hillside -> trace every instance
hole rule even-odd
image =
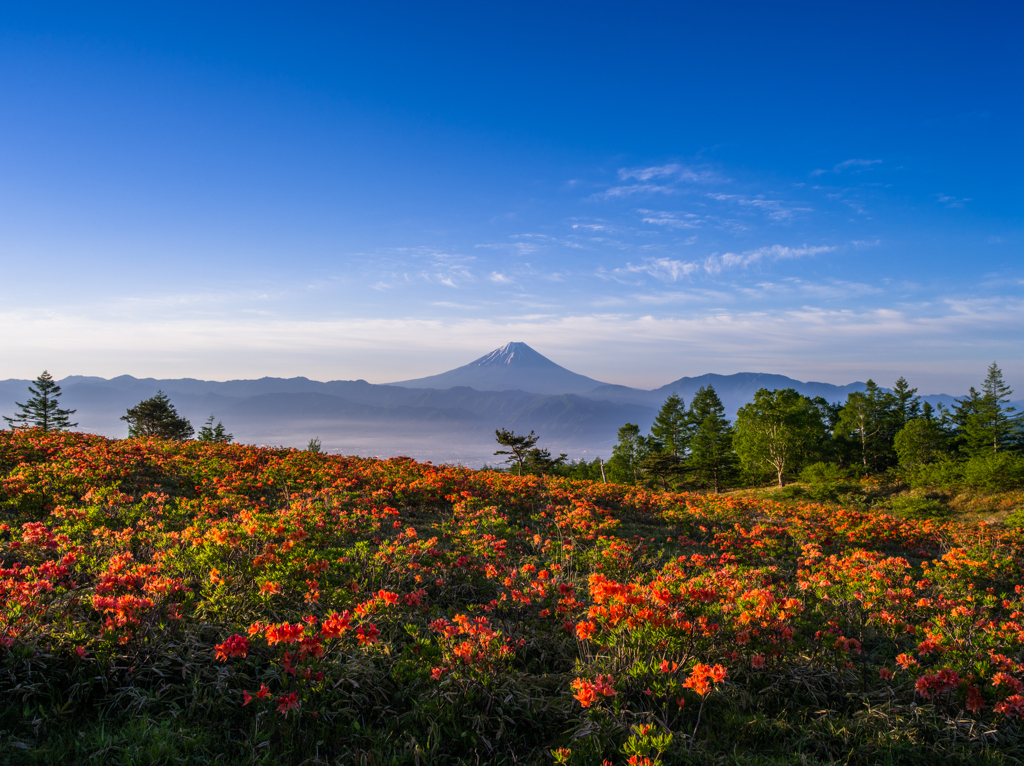
[[[1010,763],[1024,743],[1021,632],[1024,537],[988,526],[901,520],[881,513],[766,500],[652,492],[626,486],[481,472],[398,459],[382,461],[232,445],[110,440],[88,435],[1,432],[0,437],[0,647],[3,708],[0,747],[5,763],[571,763],[724,763],[744,752],[744,763]]]

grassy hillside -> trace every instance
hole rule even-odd
[[[1017,763],[1024,712],[1024,532],[988,526],[913,519],[811,503],[651,492],[615,485],[472,471],[397,459],[382,461],[251,447],[2,432],[0,438],[0,724],[0,763],[439,763],[811,763]]]

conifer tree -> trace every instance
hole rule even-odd
[[[997,453],[1018,446],[1020,439],[1020,416],[1013,407],[1007,405],[1013,392],[1005,383],[1000,369],[994,361],[988,369],[981,391],[971,388],[967,396],[956,400],[952,418],[956,424],[963,451],[972,456]]]
[[[918,388],[910,388],[907,380],[902,375],[893,386],[893,394],[896,400],[895,405],[895,413],[899,423],[899,428],[905,426],[909,421],[919,417],[921,413],[921,403],[920,398],[917,394]]]
[[[496,442],[509,449],[495,451],[494,455],[508,455],[506,462],[511,463],[515,462],[518,466],[518,475],[522,475],[524,467],[529,456],[539,439],[532,429],[528,435],[515,436],[514,431],[504,429],[496,430]]]
[[[651,434],[662,446],[662,450],[682,460],[688,447],[689,435],[689,424],[685,404],[682,398],[673,393],[666,399],[654,421],[651,428]]]
[[[29,391],[32,395],[25,404],[15,402],[20,411],[12,419],[4,416],[4,420],[13,428],[38,428],[44,431],[62,431],[77,427],[78,423],[71,423],[68,417],[77,411],[59,408],[58,400],[61,394],[61,388],[54,381],[48,371],[44,371],[36,380],[34,386],[30,384]]]
[[[233,440],[233,435],[227,432],[222,422],[218,421],[214,426],[214,416],[212,413],[196,436],[198,441],[202,442],[221,443],[231,443]]]
[[[690,452],[687,461],[687,466],[693,478],[702,486],[713,488],[715,493],[720,492],[722,486],[734,476],[737,460],[733,445],[733,428],[726,418],[723,404],[712,386],[699,388],[692,400],[688,414]]]
[[[192,437],[194,429],[188,420],[179,415],[164,392],[158,391],[156,395],[130,409],[120,418],[128,423],[129,438],[149,436],[173,440],[184,441]]]

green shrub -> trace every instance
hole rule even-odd
[[[967,488],[986,491],[1000,491],[1020,488],[1024,487],[1024,455],[1004,452],[993,455],[976,456],[965,460],[956,460],[952,458],[944,458],[925,465],[920,465],[904,471],[904,477],[913,488],[933,487],[946,489]]]
[[[801,481],[813,484],[833,484],[844,481],[849,478],[849,471],[834,463],[818,462],[805,467],[800,474]]]
[[[1024,456],[1007,452],[986,456],[978,456],[970,459],[963,464],[963,484],[974,489],[996,491],[1024,487]]]
[[[938,518],[949,515],[949,509],[938,499],[920,495],[910,495],[893,497],[886,504],[894,514],[904,518],[917,519],[923,519]]]

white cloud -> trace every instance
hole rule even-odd
[[[665,258],[656,258],[637,265],[629,263],[624,267],[615,270],[615,273],[625,274],[634,273],[645,273],[651,276],[664,281],[676,281],[699,270],[701,266],[694,262],[687,262]]]
[[[663,281],[674,282],[702,271],[708,274],[718,274],[727,269],[750,266],[763,260],[783,260],[815,255],[835,250],[834,246],[812,246],[790,247],[777,244],[739,253],[727,252],[723,254],[713,254],[702,261],[682,261],[664,257],[648,259],[639,264],[629,263],[612,271],[613,277],[634,274],[645,274]]]
[[[614,186],[592,195],[591,199],[608,199],[623,198],[641,194],[670,194],[679,193],[686,185],[722,183],[727,182],[720,174],[708,168],[696,168],[677,163],[670,163],[662,165],[619,169],[617,173],[619,180],[623,182],[636,182]]]
[[[498,284],[511,284],[515,281],[513,279],[505,274],[497,272],[494,272],[487,278],[491,281]]]
[[[938,202],[942,203],[948,208],[963,208],[963,203],[971,201],[971,198],[958,198],[943,194],[936,194],[935,196]]]
[[[642,222],[650,224],[670,228],[687,229],[700,227],[702,223],[702,218],[696,214],[690,213],[683,213],[665,212],[641,209],[637,211],[643,215]]]
[[[949,299],[937,303],[868,310],[839,310],[806,305],[787,310],[701,310],[678,316],[638,316],[627,313],[542,314],[440,319],[406,318],[364,318],[309,320],[253,318],[147,320],[142,314],[127,322],[59,312],[1,312],[0,323],[5,329],[0,345],[8,376],[32,377],[45,367],[56,375],[81,374],[175,377],[190,376],[217,379],[301,374],[321,379],[366,378],[381,382],[440,372],[514,339],[521,339],[574,370],[610,382],[653,387],[687,374],[756,370],[845,383],[869,376],[891,381],[902,371],[917,386],[922,378],[909,375],[915,370],[927,380],[978,382],[991,359],[998,359],[1012,387],[1024,390],[1024,364],[1019,359],[1016,327],[1024,326],[1024,300],[1004,297],[985,300]]]
[[[850,159],[839,163],[833,168],[834,172],[839,173],[850,168],[866,168],[878,164],[882,164],[883,160]]]
[[[787,221],[791,219],[798,213],[814,212],[812,208],[791,206],[780,200],[766,198],[762,195],[751,196],[735,194],[717,193],[708,193],[706,197],[724,202],[731,202],[741,206],[754,208],[760,210],[771,219],[781,221]]]
[[[598,199],[606,199],[621,198],[639,194],[670,194],[677,193],[678,189],[672,186],[660,184],[631,184],[633,185],[611,187],[602,192],[595,193],[591,198]]]
[[[644,182],[654,179],[671,179],[678,182],[705,183],[718,182],[723,180],[720,175],[708,169],[696,169],[676,163],[671,163],[666,165],[635,168],[622,168],[618,172],[619,179],[623,181],[633,179]]]

